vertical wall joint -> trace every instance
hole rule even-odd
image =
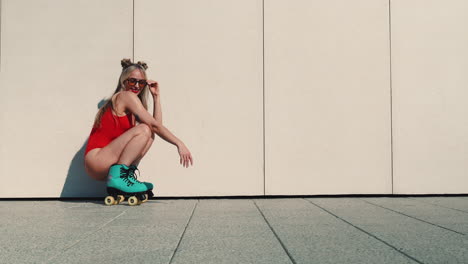
[[[390,127],[391,149],[391,194],[394,194],[394,153],[393,132],[393,101],[392,94],[393,96],[392,79],[392,42],[391,13],[391,0],[389,0],[388,4],[389,30],[389,64],[390,77],[389,75],[390,81]]]
[[[265,75],[265,22],[264,1],[266,0],[262,0],[262,70],[263,98],[263,194],[266,195],[266,142],[265,135],[266,137],[265,128]]]

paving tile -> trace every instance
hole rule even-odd
[[[415,200],[407,198],[367,198],[362,200],[378,205],[393,211],[398,212],[435,225],[467,235],[468,233],[468,212],[464,212],[434,205],[429,203],[423,203],[422,200]],[[466,202],[468,205],[468,200]]]
[[[277,263],[292,263],[254,204],[251,200],[201,200],[196,209],[189,225],[178,249],[175,255],[173,263],[268,263],[272,264]]]
[[[107,222],[122,213],[122,209],[116,208],[103,208],[103,210],[89,209],[91,210],[75,210],[75,208],[67,209],[67,205],[63,203],[55,201],[31,202],[33,201],[2,201],[0,204],[0,242],[2,259],[9,261],[7,263],[35,263],[43,261],[53,256],[56,252],[73,245],[76,241],[98,229]]]
[[[256,201],[267,219],[296,262],[297,263],[417,263],[390,247],[378,241],[378,240],[340,220],[303,199],[261,199]]]
[[[338,198],[317,198],[308,200],[357,227],[373,235],[398,249],[405,254],[423,263],[468,263],[468,240],[465,235],[457,234],[391,211],[370,204],[360,199]],[[381,199],[392,199],[390,198],[378,198]]]
[[[133,206],[133,207],[122,205],[110,206],[116,208],[120,207],[125,209],[124,213],[102,228],[94,233],[85,237],[80,241],[66,250],[59,252],[48,261],[48,263],[168,263],[177,245],[183,231],[194,207],[197,202],[196,200],[163,200],[161,201],[150,201],[140,206]]]
[[[412,197],[408,199],[419,201],[424,203],[428,203],[443,207],[449,208],[463,212],[468,213],[468,197]]]

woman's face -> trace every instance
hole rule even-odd
[[[137,95],[145,88],[146,84],[146,80],[144,76],[140,70],[136,69],[137,70],[132,71],[128,78],[124,81],[124,85],[125,91],[130,91],[136,94]]]

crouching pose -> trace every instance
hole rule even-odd
[[[125,197],[129,197],[129,204],[139,204],[152,197],[153,184],[146,182],[140,182],[137,178],[135,172],[139,163],[148,151],[153,143],[155,134],[177,147],[180,158],[180,162],[185,168],[194,163],[190,152],[183,142],[170,132],[162,123],[162,117],[159,88],[157,82],[147,79],[146,72],[147,66],[144,62],[133,63],[128,59],[124,59],[120,62],[123,68],[115,91],[111,98],[98,110],[85,152],[85,168],[89,176],[96,180],[107,181],[107,190],[109,194],[105,201],[107,205],[116,204],[123,201]],[[147,110],[147,98],[150,91],[154,102],[153,117]]]

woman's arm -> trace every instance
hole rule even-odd
[[[143,106],[138,96],[133,93],[129,91],[122,91],[116,99],[120,101],[118,102],[123,105],[126,109],[139,117],[140,121],[148,125],[153,133],[155,133],[160,137],[166,141],[176,146],[177,146],[180,157],[180,162],[184,167],[188,167],[189,163],[193,165],[193,159],[190,152],[183,142],[170,132],[167,128],[163,126],[161,121],[156,120],[153,116],[151,116],[148,112]]]
[[[153,108],[153,116],[156,120],[162,124],[162,113],[160,99],[160,93],[159,86],[157,82],[153,80],[148,80],[149,89],[153,97],[153,103],[154,101]]]
[[[153,102],[154,100],[153,109],[153,115],[154,119],[162,124],[163,123],[162,118],[162,113],[160,101],[160,97],[158,94],[157,96],[153,95]]]
[[[149,114],[147,110],[143,106],[139,98],[133,93],[129,91],[124,91],[119,94],[116,100],[119,100],[119,104],[126,108],[125,109],[129,111],[138,117],[141,122],[147,124],[153,132],[168,142],[178,146],[183,144],[180,139],[179,139],[174,135],[166,128],[162,124],[162,123]]]

